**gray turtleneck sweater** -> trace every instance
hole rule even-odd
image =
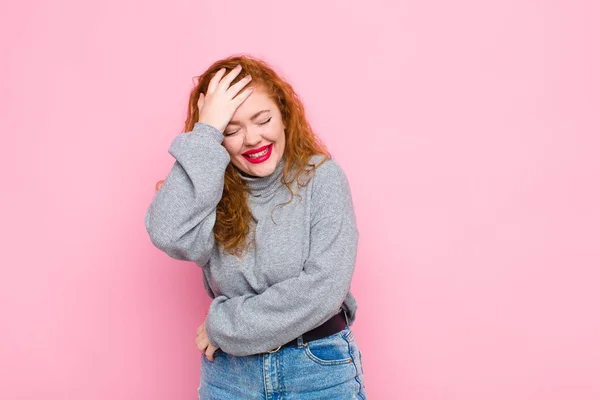
[[[176,160],[163,185],[155,195],[145,215],[145,226],[153,244],[172,258],[192,261],[202,268],[204,286],[212,301],[205,323],[206,331],[211,344],[232,355],[242,356],[260,353],[273,349],[320,325],[344,308],[350,326],[355,320],[357,304],[350,290],[357,250],[358,233],[348,180],[339,165],[330,159],[318,167],[308,185],[291,187],[297,194],[291,203],[277,207],[291,198],[290,193],[282,181],[283,161],[279,162],[273,174],[266,177],[250,177],[240,174],[249,188],[248,202],[253,218],[252,227],[255,232],[255,245],[241,258],[226,252],[215,241],[213,231],[216,218],[216,207],[223,193],[224,174],[231,157],[222,145],[223,135],[213,126],[196,122],[192,131],[176,135],[168,151]],[[324,156],[316,155],[310,161],[316,164]]]

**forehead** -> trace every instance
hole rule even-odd
[[[256,86],[254,91],[237,109],[232,118],[232,120],[237,120],[237,121],[249,119],[258,112],[264,110],[270,110],[278,112],[279,110],[275,102],[270,98],[268,94]]]

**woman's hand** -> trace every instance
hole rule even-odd
[[[252,79],[250,75],[247,75],[238,82],[230,87],[231,83],[241,71],[242,67],[239,64],[224,77],[223,76],[227,69],[223,68],[217,72],[210,82],[206,94],[201,93],[198,100],[199,122],[211,125],[223,133],[238,107],[252,94],[253,87],[246,88],[242,93],[238,94]]]
[[[209,361],[214,361],[214,353],[218,348],[211,345],[208,339],[205,328],[205,323],[203,323],[196,331],[197,336],[195,341],[198,348],[202,353],[204,353]]]
[[[235,84],[230,87],[231,82],[238,76],[242,69],[240,64],[223,77],[227,69],[223,68],[216,73],[209,83],[207,94],[201,93],[198,100],[199,122],[211,125],[223,133],[238,107],[252,94],[253,88],[249,87],[238,95],[239,92],[251,81],[252,77],[248,75]],[[156,193],[165,181],[161,180],[156,183],[155,187]]]

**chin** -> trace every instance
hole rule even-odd
[[[278,160],[276,157],[272,157],[263,163],[257,164],[252,164],[246,161],[247,160],[242,161],[241,165],[237,165],[237,168],[244,173],[248,175],[259,177],[265,177],[272,174],[275,170]]]
[[[254,165],[247,168],[245,172],[250,175],[261,177],[264,177],[270,175],[274,172],[276,164],[274,163],[271,165],[264,165],[256,166]]]

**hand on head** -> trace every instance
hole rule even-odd
[[[243,92],[239,93],[252,79],[251,75],[247,75],[236,83],[231,85],[232,81],[237,77],[242,70],[242,66],[238,65],[225,76],[226,69],[222,68],[216,73],[210,81],[206,95],[201,92],[197,103],[199,116],[198,122],[204,123],[216,127],[222,134],[238,108],[252,93],[254,88],[250,87],[246,88]],[[160,179],[155,186],[155,190],[158,191],[165,181]]]
[[[216,73],[210,81],[206,94],[200,93],[198,101],[199,118],[198,122],[205,123],[214,127],[223,133],[239,106],[252,94],[253,88],[249,87],[240,93],[240,92],[252,79],[251,75],[247,75],[236,83],[231,85],[232,81],[237,77],[242,70],[242,66],[238,65],[225,76],[226,69],[222,68]]]

